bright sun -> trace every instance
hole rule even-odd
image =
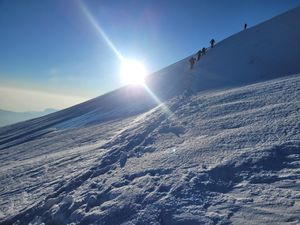
[[[145,66],[140,62],[134,59],[124,59],[121,68],[121,75],[122,79],[125,84],[136,84],[143,85],[145,81],[145,77],[147,76],[147,72]]]

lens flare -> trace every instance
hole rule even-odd
[[[121,54],[117,49],[113,43],[106,34],[93,16],[89,11],[85,4],[84,5],[83,1],[78,1],[79,5],[79,7],[83,13],[83,15],[84,15],[91,26],[96,32],[100,39],[103,39],[116,55],[120,60],[123,60],[124,58]]]
[[[134,59],[125,59],[123,60],[122,61],[121,70],[120,72],[122,80],[124,84],[136,84],[143,85],[145,81],[145,76],[146,78],[147,72],[145,66],[140,62]]]
[[[126,84],[141,84],[152,98],[154,99],[157,104],[170,118],[174,118],[174,114],[170,110],[150,89],[146,84],[144,80],[147,74],[148,74],[143,64],[135,60],[129,60],[122,56],[122,55],[113,43],[106,34],[83,2],[83,1],[79,0],[79,6],[83,14],[91,26],[95,31],[100,39],[105,41],[106,43],[116,55],[120,61],[122,65],[121,73],[124,80]]]

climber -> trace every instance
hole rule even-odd
[[[199,50],[196,55],[197,57],[197,61],[199,61],[201,57],[202,53],[202,52],[203,51]]]
[[[215,44],[215,40],[213,39],[211,39],[210,44],[211,44],[211,48],[213,48]]]
[[[247,28],[247,23],[245,23],[244,26],[244,30],[248,29]]]
[[[204,46],[202,49],[202,55],[205,55],[206,54],[206,50],[207,50]]]
[[[195,65],[195,60],[197,60],[193,57],[192,56],[189,60],[190,65],[190,69],[193,69],[194,63]]]

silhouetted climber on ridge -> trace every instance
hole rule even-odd
[[[197,61],[199,61],[201,57],[202,53],[202,50],[199,50],[196,55],[197,55]]]
[[[244,26],[244,30],[248,29],[247,28],[247,23],[245,23]]]
[[[190,65],[190,69],[193,69],[193,67],[195,63],[196,59],[193,57],[192,56],[189,60]]]
[[[211,39],[210,44],[211,44],[211,48],[213,48],[215,44],[215,40],[213,39]]]
[[[205,55],[206,54],[206,50],[207,50],[204,46],[202,49],[202,55]]]

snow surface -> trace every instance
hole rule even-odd
[[[0,128],[0,224],[246,224],[300,224],[300,218],[300,66],[300,23],[300,7],[237,34],[221,42],[197,63],[194,70],[188,70],[187,58],[150,76],[147,83],[157,98],[152,96],[143,88],[128,86],[78,105],[43,117]],[[165,103],[157,105],[158,98]]]

